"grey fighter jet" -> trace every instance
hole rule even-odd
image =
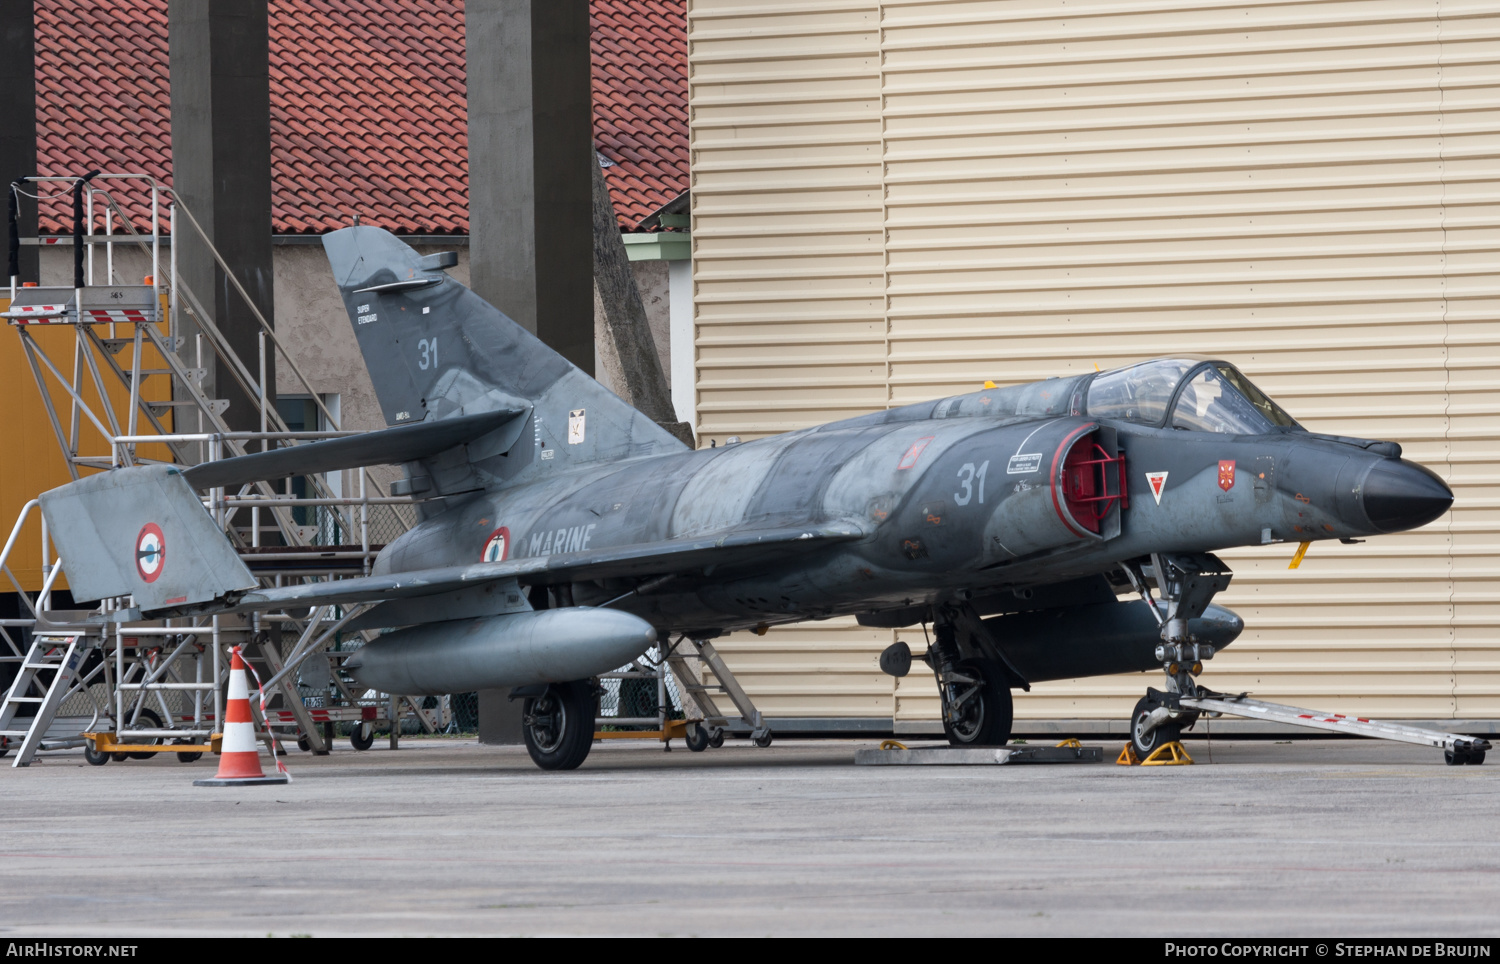
[[[550,770],[578,767],[591,748],[597,684],[592,678],[682,634],[694,640],[777,624],[854,614],[866,626],[931,628],[924,662],[941,694],[945,733],[957,745],[1005,744],[1012,725],[1012,690],[1041,682],[1164,667],[1167,690],[1151,690],[1136,708],[1136,749],[1144,755],[1193,720],[1173,709],[1172,694],[1194,693],[1202,661],[1235,640],[1242,621],[1210,600],[1232,577],[1215,550],[1280,541],[1350,540],[1422,526],[1448,510],[1453,494],[1433,472],[1402,458],[1399,444],[1309,433],[1227,361],[1179,355],[1121,369],[972,392],[743,443],[692,451],[446,274],[452,255],[422,256],[385,230],[355,226],[326,235],[323,243],[390,429],[183,468],[147,465],[95,475],[43,495],[42,506],[78,598],[126,597],[124,615],[144,617],[373,603],[350,627],[386,630],[346,664],[362,685],[399,694],[433,694],[502,687],[525,699],[524,736],[535,763]],[[370,464],[403,464],[398,490],[419,498],[420,523],[383,550],[370,577],[262,589],[204,511],[199,490]],[[901,677],[913,666],[910,648],[898,642],[881,656],[882,669]]]

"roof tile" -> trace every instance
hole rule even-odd
[[[368,221],[411,233],[467,233],[467,127],[462,0],[270,0],[270,45],[273,229],[276,233],[319,233],[342,226],[357,208]],[[36,0],[39,161],[42,174],[71,174],[98,167],[144,171],[170,184],[170,88],[165,0]],[[622,228],[628,228],[688,187],[685,0],[591,0],[594,130],[599,151],[616,164],[605,172]],[[42,202],[42,231],[65,232],[71,224],[66,197]],[[126,207],[140,226],[149,223],[146,204]]]

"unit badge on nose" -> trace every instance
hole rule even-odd
[[[1145,473],[1149,488],[1154,498],[1156,504],[1160,505],[1168,473],[1167,471]]]
[[[1233,488],[1235,481],[1235,460],[1219,460],[1219,486],[1226,492]]]

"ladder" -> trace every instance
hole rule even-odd
[[[1180,696],[1178,701],[1182,707],[1214,714],[1225,714],[1361,736],[1440,748],[1452,757],[1480,762],[1491,744],[1485,739],[1403,724],[1331,713],[1250,699],[1245,694],[1228,695],[1200,689],[1200,696]]]
[[[709,640],[694,640],[684,637],[668,651],[667,660],[681,693],[691,697],[701,713],[701,723],[714,731],[728,730],[732,718],[721,711],[714,699],[714,693],[727,695],[739,714],[739,728],[749,729],[751,738],[757,742],[768,741],[771,733],[762,716]],[[689,658],[695,658],[711,672],[716,682],[711,684],[702,681],[702,675],[687,663]],[[682,652],[682,642],[687,642],[692,649],[691,654]]]
[[[22,767],[29,765],[46,736],[64,699],[72,690],[85,654],[80,635],[37,633],[34,638],[0,707],[0,737],[21,739],[20,746],[12,767]],[[25,729],[15,726],[20,708],[28,704],[36,706],[36,712]],[[38,675],[46,671],[53,671],[53,679],[44,687]],[[33,690],[43,692],[41,696],[32,695]]]
[[[169,187],[144,174],[22,177],[16,185],[71,191],[75,201],[72,238],[10,238],[12,264],[20,245],[68,244],[74,256],[72,285],[23,285],[14,274],[0,297],[0,323],[14,330],[70,476],[153,461],[141,446],[164,445],[156,454],[181,465],[232,457],[298,442],[345,436],[336,417],[193,215]],[[12,642],[0,660],[21,667],[0,708],[0,756],[19,739],[22,748],[13,765],[26,766],[38,751],[83,745],[83,732],[105,732],[124,743],[210,737],[220,718],[226,645],[256,643],[264,624],[223,626],[215,619],[114,622],[109,632],[37,622],[40,631],[25,656]],[[409,521],[366,468],[355,471],[357,496],[326,473],[310,473],[301,495],[266,482],[206,493],[205,506],[263,584],[367,574],[381,545],[409,527]],[[165,239],[195,239],[257,321],[258,358],[242,358],[177,269],[179,243],[163,249]],[[313,751],[327,748],[275,645],[261,645],[260,659],[279,680],[284,708]],[[320,414],[320,425],[292,429],[274,406],[267,372],[271,363],[292,376]],[[258,417],[259,431],[233,431],[225,416],[229,402],[210,386],[236,386]],[[150,260],[150,273],[138,284],[125,284],[115,264],[115,247],[128,246]],[[95,704],[93,717],[57,717],[69,695],[82,693]],[[129,191],[149,214],[147,229],[139,230],[121,206]],[[0,557],[0,578],[11,577],[5,565],[35,499],[23,511]],[[62,562],[49,560],[46,524],[42,522],[43,572],[56,574]],[[91,429],[108,443],[107,456],[84,444]],[[275,618],[302,634],[306,621],[284,613]],[[14,213],[26,191],[14,185],[8,201]],[[61,356],[64,330],[71,330],[72,359]],[[89,683],[102,682],[107,699],[95,700]],[[317,524],[305,526],[293,513],[308,511]],[[418,713],[423,729],[432,730],[432,719]],[[47,609],[45,586],[35,608]],[[333,622],[316,616],[320,632]],[[79,666],[95,667],[78,680]]]

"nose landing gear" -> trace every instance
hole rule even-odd
[[[1156,647],[1156,658],[1161,660],[1166,679],[1166,692],[1150,688],[1133,709],[1129,727],[1131,745],[1139,759],[1144,760],[1161,747],[1180,740],[1181,733],[1196,724],[1201,713],[1182,703],[1182,697],[1195,698],[1203,695],[1194,678],[1203,671],[1203,661],[1214,657],[1214,646],[1201,642],[1187,631],[1189,621],[1201,617],[1216,594],[1228,586],[1233,572],[1213,554],[1154,555],[1150,556],[1150,572],[1137,562],[1124,564],[1123,569],[1160,624],[1162,643]],[[1160,588],[1162,606],[1152,596],[1147,575]]]

